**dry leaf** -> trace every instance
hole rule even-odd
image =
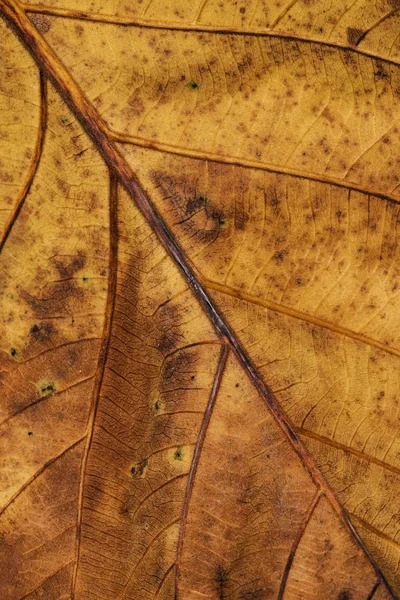
[[[0,146],[1,352],[0,590],[2,599],[91,600],[321,600],[388,600],[400,592],[399,474],[400,460],[398,371],[400,326],[398,222],[400,145],[399,141],[400,71],[399,3],[394,0],[323,3],[305,0],[230,2],[220,0],[124,2],[48,0],[21,6],[16,0],[1,0]]]

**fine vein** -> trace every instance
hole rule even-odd
[[[110,231],[109,274],[106,310],[101,347],[93,389],[92,404],[87,430],[87,434],[86,445],[82,460],[80,478],[80,484],[78,504],[77,530],[75,554],[76,556],[72,581],[72,599],[74,596],[79,560],[83,503],[84,477],[90,449],[93,437],[95,419],[97,412],[100,391],[102,384],[110,345],[112,325],[115,304],[117,280],[118,237],[117,218],[117,201],[118,185],[117,180],[114,175],[110,172],[109,207]]]
[[[48,111],[47,90],[47,82],[44,74],[40,71],[39,79],[40,83],[40,113],[37,139],[33,157],[28,172],[27,178],[24,186],[22,189],[14,209],[6,226],[0,241],[0,254],[21,211],[32,185],[39,166],[44,144],[45,135],[47,124]]]
[[[307,527],[311,520],[315,510],[321,497],[321,492],[318,490],[313,499],[297,533],[290,551],[288,557],[283,574],[280,587],[277,598],[277,600],[283,600],[287,582],[294,558],[296,554],[297,550],[307,528]]]
[[[400,204],[400,197],[389,192],[380,192],[376,190],[370,189],[356,183],[336,178],[307,171],[302,171],[268,163],[264,163],[259,160],[255,160],[193,149],[189,149],[182,147],[135,136],[128,135],[108,129],[108,137],[119,143],[127,144],[165,153],[181,156],[193,159],[197,159],[246,168],[254,169],[315,181],[321,183],[330,185],[373,196],[396,204]]]
[[[200,429],[193,455],[192,461],[188,477],[181,517],[179,535],[177,547],[177,552],[175,578],[175,600],[179,600],[179,587],[180,567],[184,537],[189,507],[195,478],[204,442],[215,404],[225,368],[229,350],[229,347],[225,342],[221,349],[219,361],[213,385]]]
[[[339,335],[353,339],[369,346],[375,347],[383,351],[396,356],[400,356],[400,349],[388,346],[374,339],[341,326],[322,319],[314,315],[310,315],[267,299],[251,295],[236,289],[205,278],[200,277],[205,287],[226,295],[237,298],[246,302],[264,307],[274,312],[280,313],[311,324],[331,331]]]
[[[72,19],[104,23],[114,25],[138,27],[158,30],[179,31],[198,33],[211,33],[225,35],[233,35],[282,38],[297,42],[303,42],[350,51],[360,55],[368,56],[390,64],[399,65],[398,61],[382,57],[365,49],[361,49],[352,44],[347,45],[325,39],[311,38],[296,34],[262,28],[237,28],[229,26],[218,26],[202,24],[184,24],[177,22],[170,22],[128,17],[119,17],[115,15],[97,14],[70,9],[39,6],[21,3],[20,7],[27,12]],[[362,38],[357,41],[358,45]]]

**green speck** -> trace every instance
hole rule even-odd
[[[161,402],[159,399],[155,402],[154,407],[155,412],[158,412],[161,408]]]
[[[20,356],[18,350],[14,347],[13,346],[10,350],[10,355],[17,360],[18,358],[19,360]]]
[[[71,123],[70,118],[69,116],[63,116],[63,118],[62,116],[60,120],[62,124],[63,125],[67,125]]]
[[[182,461],[184,457],[183,449],[180,445],[176,450],[174,454],[174,459],[177,460]]]
[[[53,382],[46,381],[41,384],[40,389],[43,395],[49,395],[55,392],[56,390],[56,388],[54,382]]]
[[[199,89],[199,84],[195,81],[191,80],[193,81],[188,82],[187,85],[188,88],[195,90]]]

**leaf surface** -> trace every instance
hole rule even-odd
[[[390,51],[376,38],[382,27],[395,32],[396,5],[336,4],[331,13],[295,1],[286,6],[158,3],[131,6],[19,5],[13,0],[1,0],[4,81],[5,147],[4,179],[12,191],[3,195],[2,272],[2,432],[0,582],[6,598],[185,599],[239,600],[335,598],[339,600],[395,597],[399,590],[398,483],[398,269],[397,265],[399,72],[394,41]],[[362,34],[348,32],[362,20]],[[326,26],[317,34],[316,23],[323,18]]]

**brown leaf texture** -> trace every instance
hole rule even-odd
[[[321,3],[315,1],[249,2],[158,0],[124,3],[51,0],[21,4],[14,0],[1,0],[0,129],[0,345],[1,430],[0,489],[0,596],[6,600],[273,600],[388,600],[400,594],[399,478],[400,474],[398,363],[400,354],[398,214],[399,210],[400,4],[394,0]]]

